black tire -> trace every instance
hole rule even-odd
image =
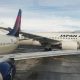
[[[52,51],[52,48],[46,48],[43,50],[48,51]]]

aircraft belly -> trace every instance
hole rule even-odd
[[[4,54],[9,53],[16,49],[16,47],[19,45],[17,44],[10,44],[12,45],[8,45],[0,46],[0,54]]]

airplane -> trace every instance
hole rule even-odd
[[[5,35],[1,35],[0,33],[0,56],[2,54],[6,54],[11,52],[14,51],[14,48],[15,50],[18,45],[18,40],[20,28],[21,22],[21,9],[19,9],[18,16],[17,16],[15,24],[13,29],[9,31],[9,33]],[[16,70],[14,58],[10,58],[5,60],[1,59],[3,60],[0,59],[0,80],[13,80],[14,75],[15,77]]]
[[[76,50],[80,49],[80,33],[78,32],[44,32],[40,33],[42,32],[38,33],[38,32],[32,34],[24,32],[21,32],[21,33],[24,37],[28,37],[29,38],[40,42],[41,44],[45,49],[45,50],[50,51],[51,51],[53,47],[55,49],[59,49],[62,50],[60,49],[65,50]]]
[[[20,34],[25,37],[31,39],[33,39],[33,41],[40,41],[38,42],[42,45],[40,46],[43,46],[45,50],[50,51],[54,48],[55,49],[69,50],[76,50],[80,49],[80,33],[78,32],[41,32],[37,33],[39,32],[33,33],[29,33],[21,31],[20,30]],[[9,32],[13,29],[9,28],[6,28],[0,27],[0,29],[8,30]]]
[[[10,30],[8,34],[4,35],[0,34],[0,54],[6,54],[12,52],[17,48],[18,44],[18,39],[20,30],[21,22],[21,9],[19,9],[19,11],[14,25],[13,29]]]
[[[40,33],[42,32],[37,33],[39,32],[33,33],[29,33],[21,31],[20,30],[20,34],[23,34],[21,35],[27,38],[32,39],[34,40],[32,41],[39,41],[39,43],[43,46],[45,50],[50,51],[52,50],[52,48],[56,49],[69,50],[76,50],[80,49],[80,33],[78,32],[44,32]],[[7,27],[6,30],[8,30],[9,31]]]
[[[63,48],[61,49],[78,49],[79,47],[78,45],[80,44],[78,43],[80,38],[78,37],[80,37],[79,33],[53,33],[55,34],[51,33],[48,33],[32,34],[20,31],[21,19],[21,9],[19,9],[18,15],[13,29],[9,28],[1,28],[7,30],[10,32],[6,35],[0,35],[0,54],[3,53],[9,53],[13,51],[18,46],[19,34],[19,33],[23,35],[25,37],[39,41],[45,48],[45,49],[50,50],[52,48],[52,44],[55,47],[60,46],[62,42],[62,46]],[[9,54],[3,55],[4,57],[6,60],[3,60],[3,58],[1,62],[1,59],[0,59],[0,80],[13,80],[14,75],[15,77],[16,70],[15,66],[15,62],[14,58],[21,60],[22,59],[27,59],[36,58],[45,57],[56,56],[67,55],[80,54],[80,51],[75,52],[73,51],[63,51],[63,52],[60,50],[61,51],[45,52],[30,53],[24,54],[26,53],[22,54],[24,53],[13,54]],[[0,57],[1,58],[1,57],[2,55],[1,54]],[[5,58],[8,57],[8,59]]]

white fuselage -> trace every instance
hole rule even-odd
[[[56,40],[60,41],[64,41],[68,40],[72,41],[76,41],[80,42],[80,33],[72,32],[38,32],[36,33],[32,33],[34,34],[45,37]]]
[[[0,54],[10,53],[11,52],[15,49],[16,49],[16,48],[18,45],[18,39],[16,37],[5,35],[0,35]]]
[[[60,47],[63,49],[67,49],[65,50],[72,49],[80,49],[80,33],[72,32],[46,32],[38,33],[40,32],[36,33],[33,33],[33,34],[44,37],[49,38],[55,40],[60,41],[61,46],[60,44]],[[53,45],[55,43],[50,43]]]

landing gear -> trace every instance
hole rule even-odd
[[[52,47],[53,46],[49,45],[45,47],[45,51],[52,51]]]
[[[44,51],[52,51],[52,45],[49,43],[41,43],[42,47],[43,45]]]
[[[43,50],[48,51],[52,51],[52,48],[46,48]]]

